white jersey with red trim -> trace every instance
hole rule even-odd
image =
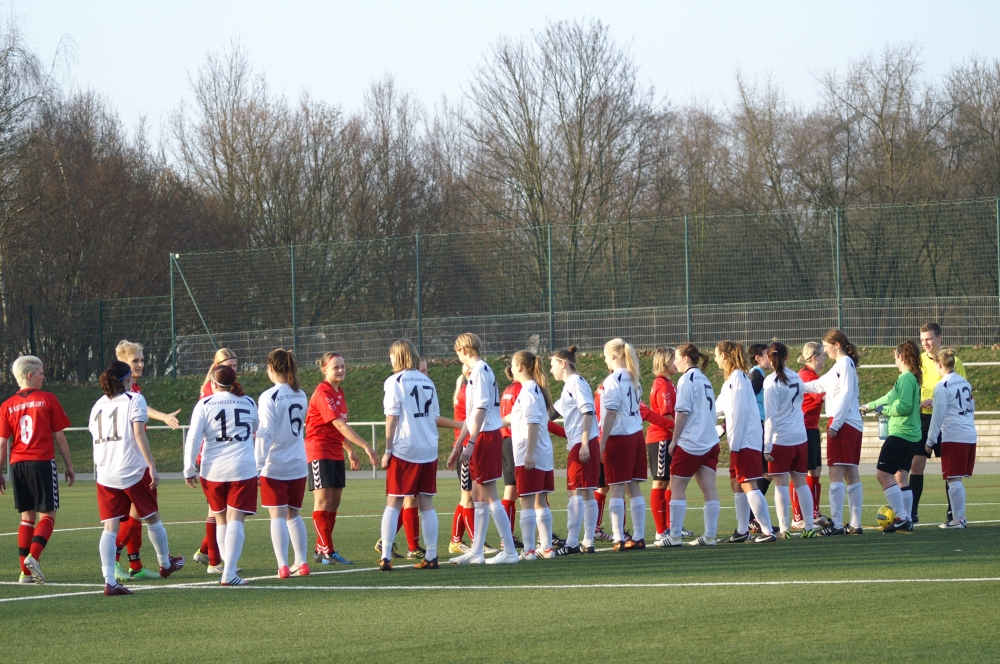
[[[96,402],[91,411],[88,427],[93,437],[93,455],[96,481],[102,485],[110,488],[123,489],[133,486],[143,477],[148,465],[140,450],[132,424],[138,422],[145,424],[149,420],[146,402],[140,393],[126,392],[111,398],[104,396]]]
[[[383,403],[384,415],[398,417],[391,455],[412,463],[428,463],[437,460],[439,433],[435,422],[440,415],[440,408],[435,385],[431,379],[417,370],[404,370],[389,377],[384,384],[384,396]]]
[[[594,398],[590,387],[586,380],[577,372],[568,377],[563,387],[559,400],[553,404],[554,409],[563,416],[568,450],[581,443],[584,439],[588,441],[600,435],[598,430]],[[595,415],[591,421],[590,431],[583,432],[583,417],[587,414]]]
[[[308,470],[305,449],[304,422],[308,406],[308,397],[303,390],[293,390],[288,384],[280,383],[262,393],[258,402],[259,423],[255,438],[255,461],[258,475],[277,480],[294,480],[307,476]]]
[[[547,427],[549,420],[544,394],[534,380],[524,382],[510,414],[514,460],[515,466],[524,466],[528,449],[529,424],[538,425],[538,435],[534,455],[534,467],[540,470],[547,471],[554,469],[554,459],[552,443]]]
[[[604,389],[601,399],[601,419],[602,423],[606,421],[606,414],[610,411],[617,411],[617,416],[609,435],[618,436],[630,435],[642,430],[642,421],[639,404],[642,391],[640,386],[633,385],[631,374],[626,368],[617,368],[604,381],[602,385]]]
[[[690,454],[698,456],[708,453],[719,441],[716,425],[717,418],[714,388],[703,372],[698,367],[691,367],[683,374],[677,384],[677,398],[675,406],[675,413],[683,413],[687,415],[681,434],[676,437],[677,445]]]
[[[784,372],[787,382],[777,380],[777,372],[771,374],[764,380],[763,397],[765,413],[764,434],[764,452],[770,454],[773,445],[786,446],[794,446],[808,442],[802,406],[804,395],[804,384],[800,376],[790,369],[785,368]]]
[[[725,418],[726,435],[731,451],[740,451],[746,449],[761,451],[763,442],[763,434],[759,409],[750,379],[745,372],[736,368],[726,380],[718,396],[716,406],[717,414]]]
[[[933,409],[926,444],[931,445],[942,442],[976,444],[978,436],[974,421],[975,405],[971,385],[966,378],[955,372],[950,372],[936,384],[933,393]]]
[[[471,422],[477,410],[485,410],[486,414],[480,432],[490,432],[501,428],[501,419],[499,411],[500,396],[495,375],[490,367],[484,360],[480,359],[471,369],[466,389],[466,420]]]
[[[195,461],[203,441],[199,474],[202,478],[215,482],[235,482],[257,477],[254,436],[258,423],[258,412],[254,400],[248,396],[236,396],[228,392],[219,392],[199,401],[192,412],[191,423],[185,445],[184,456],[185,460],[184,475],[188,479],[196,474]]]

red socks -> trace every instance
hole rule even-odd
[[[666,514],[667,510],[664,498],[665,489],[653,488],[650,495],[650,506],[655,524],[657,534],[662,534],[667,531],[666,518]]]
[[[142,569],[142,565],[139,552],[141,547],[142,539],[142,525],[140,521],[131,517],[121,520],[116,541],[116,546],[119,555],[122,547],[127,548],[130,569],[137,571]]]
[[[419,547],[419,510],[415,507],[403,509],[400,514],[400,519],[404,525],[409,551],[416,551]],[[397,526],[397,533],[399,528]]]
[[[37,560],[40,556],[53,532],[54,526],[54,518],[47,516],[42,516],[35,527],[30,546],[30,555]]]
[[[597,530],[601,528],[603,520],[603,516],[605,504],[606,495],[595,491],[595,498],[597,502],[598,508],[598,513],[596,525]]]
[[[664,491],[664,521],[666,530],[663,532],[668,532],[671,526],[670,513],[669,505],[672,498],[671,489],[667,488]]]
[[[205,530],[206,534],[202,544],[201,551],[209,556],[209,564],[216,567],[221,561],[221,556],[219,551],[216,533],[216,521],[215,517],[209,517],[206,519]]]
[[[462,542],[466,527],[465,529],[464,510],[460,503],[454,512],[452,526],[452,542],[457,544]]]
[[[516,500],[511,500],[503,499],[502,504],[510,522],[511,526],[511,531],[513,535],[515,522],[514,520],[516,512]]]
[[[316,549],[320,553],[328,555],[335,551],[332,538],[332,534],[336,519],[336,512],[326,511],[314,511],[312,515],[314,528],[317,536]]]
[[[807,475],[807,485],[810,487],[813,498],[814,508],[814,518],[818,518],[820,514],[820,507],[821,485],[820,478],[809,475]]]
[[[465,527],[470,537],[470,539],[474,537],[475,511],[475,507],[463,508],[463,518],[465,522]]]
[[[790,487],[793,516],[793,521],[798,522],[804,520],[801,511],[797,492],[794,486]]]
[[[29,555],[32,543],[32,539],[35,531],[35,524],[21,520],[18,532],[18,554],[20,559],[21,573],[25,575],[30,575],[30,571],[24,566],[24,559]]]

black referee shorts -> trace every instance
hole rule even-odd
[[[58,475],[56,461],[53,459],[49,461],[23,461],[10,463],[10,473],[16,511],[20,513],[31,511],[42,512],[51,512],[59,509],[59,496]]]
[[[814,470],[822,467],[821,435],[819,429],[807,429],[807,470]]]
[[[876,468],[888,474],[894,474],[898,471],[903,470],[909,471],[916,446],[914,442],[895,436],[890,436],[883,442]]]
[[[343,488],[346,486],[346,466],[344,460],[319,459],[310,462],[310,471],[308,477],[308,487],[310,491],[314,491],[318,489]]]
[[[931,445],[932,449],[932,453],[927,452],[925,446],[927,439],[931,418],[930,414],[920,413],[921,423],[921,438],[918,444],[914,444],[914,456],[918,455],[929,458],[933,455],[937,457],[941,457],[941,443],[940,438]]]

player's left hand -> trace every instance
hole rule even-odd
[[[377,459],[375,450],[369,447],[366,450],[367,455],[371,464],[373,468],[376,468],[378,464],[378,459]]]
[[[71,466],[67,466],[65,472],[65,476],[68,486],[72,486],[75,481],[75,469]]]
[[[151,478],[150,487],[151,489],[155,490],[160,482],[159,478],[158,473],[154,467],[149,468]]]
[[[770,454],[765,454],[764,456],[765,460],[769,462],[773,462],[774,460],[773,456]]]
[[[534,453],[528,452],[525,458],[525,462],[524,466],[526,470],[530,471],[534,469],[535,465]]]
[[[474,443],[469,443],[463,447],[463,449],[460,458],[462,465],[470,462],[474,449]]]
[[[381,469],[388,469],[392,455],[388,451],[383,454],[381,461]]]

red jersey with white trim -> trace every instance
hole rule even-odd
[[[522,388],[521,383],[514,381],[504,390],[501,396],[499,410],[500,408],[500,417],[504,418],[510,414],[514,404]],[[510,438],[512,435],[510,427],[501,427],[501,436]]]
[[[142,479],[148,465],[140,450],[132,424],[139,421],[145,424],[148,420],[147,405],[142,395],[133,391],[123,393],[111,398],[104,396],[96,402],[91,411],[88,427],[93,438],[93,455],[96,481],[103,486],[119,489],[131,487]]]
[[[805,393],[803,396],[802,407],[805,429],[818,429],[825,393]],[[803,383],[819,380],[819,375],[808,366],[804,366],[797,372]]]
[[[348,422],[348,409],[342,387],[335,388],[324,380],[316,388],[309,402],[306,420],[305,447],[308,461],[323,459],[338,461],[344,461],[343,443],[346,437],[332,424],[338,419]]]
[[[666,376],[657,376],[652,385],[650,396],[650,409],[668,420],[666,427],[652,422],[646,433],[646,443],[648,444],[671,440],[673,433],[673,424],[674,408],[676,401],[676,387]]]
[[[601,400],[601,417],[602,423],[608,411],[617,411],[617,416],[612,429],[609,435],[620,436],[633,434],[642,430],[642,420],[639,406],[641,394],[641,386],[633,385],[631,375],[626,368],[618,368],[602,382],[604,390]]]
[[[492,370],[484,360],[480,359],[471,369],[467,389],[466,416],[467,420],[471,420],[476,410],[484,410],[486,414],[479,433],[500,430],[501,422],[499,410],[500,402],[500,397],[496,379]]]
[[[254,434],[258,425],[258,412],[254,400],[248,396],[237,396],[228,392],[219,392],[208,398],[200,400],[193,410],[184,452],[185,463],[184,476],[188,478],[195,476],[195,465],[199,447],[201,451],[200,477],[215,482],[235,482],[257,477],[257,472],[254,448]]]
[[[30,388],[26,388],[19,391],[0,405],[0,439],[12,439],[10,451],[10,462],[31,461],[49,461],[55,458],[53,434],[61,431],[70,426],[70,421],[54,394]]]
[[[255,456],[258,475],[277,480],[293,480],[305,477],[308,472],[305,449],[304,422],[309,399],[303,390],[293,390],[286,382],[276,385],[262,393],[258,402],[258,410],[260,420],[255,439]]]
[[[417,370],[404,370],[389,377],[384,384],[383,410],[386,417],[393,416],[397,418],[397,424],[393,445],[392,456],[411,463],[421,464],[436,461],[438,456],[438,442],[439,436],[436,421],[441,414],[435,385],[431,379]]]
[[[466,421],[466,398],[467,382],[458,391],[457,401],[454,405],[453,410],[454,419],[460,423]],[[457,441],[461,433],[461,428],[455,430],[455,440]]]

